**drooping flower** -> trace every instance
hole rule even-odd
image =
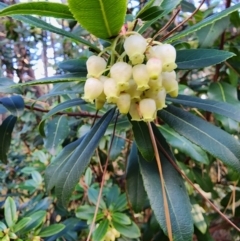
[[[83,98],[85,101],[93,103],[94,99],[95,99],[100,96],[103,91],[103,83],[99,80],[95,78],[88,78],[85,83],[84,88],[84,94]]]
[[[106,68],[107,63],[106,62],[102,57],[93,55],[89,57],[86,63],[86,65],[88,73],[88,77],[90,77],[99,78],[102,74]]]

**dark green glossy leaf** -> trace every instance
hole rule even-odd
[[[184,12],[191,12],[191,13],[195,11],[196,8],[195,7],[193,4],[187,1],[183,0],[182,2],[181,0],[181,10]]]
[[[42,20],[32,16],[23,16],[15,15],[17,16],[13,16],[13,18],[36,27],[64,36],[81,43],[85,45],[90,47],[97,52],[98,52],[102,51],[95,46],[95,45],[88,41],[84,39],[79,37],[79,36],[72,33],[56,27]],[[2,9],[8,6],[8,5],[5,4],[0,2],[0,9]]]
[[[158,116],[176,131],[211,154],[221,160],[227,165],[240,172],[240,143],[236,139],[226,132],[215,126],[190,113],[173,106],[168,106],[167,108],[158,112]]]
[[[63,224],[53,224],[49,226],[41,230],[41,231],[38,235],[41,237],[47,237],[52,236],[62,231],[65,227],[65,225]]]
[[[148,128],[147,124],[144,122],[132,121],[131,123],[132,125],[132,129],[134,134],[134,138],[136,142],[138,149],[145,160],[150,161],[152,161],[154,157],[154,150],[152,144],[151,139]]]
[[[50,2],[45,2],[41,1],[43,2],[36,2],[20,3],[9,6],[0,11],[0,16],[23,15],[35,15],[51,17],[57,18],[70,19],[74,19],[72,15],[67,6],[68,5],[58,3]]]
[[[125,16],[127,8],[127,0],[118,1],[112,0],[91,0],[91,2],[88,1],[68,0],[68,4],[71,12],[73,13],[74,17],[84,28],[97,37],[105,39],[118,35],[121,28],[124,23]]]
[[[115,109],[112,109],[106,113],[93,127],[86,135],[83,140],[80,144],[74,151],[70,158],[62,165],[57,176],[56,184],[55,187],[56,193],[58,200],[61,204],[66,205],[73,190],[79,179],[79,178],[86,168],[90,161],[91,157],[99,143],[101,138],[104,134],[108,126],[114,115]]]
[[[68,135],[70,130],[69,128],[68,121],[67,117],[63,115],[62,116],[53,118],[52,120],[47,123],[46,130],[46,137],[44,145],[47,150],[54,156],[58,147],[64,140]]]
[[[12,227],[12,228],[15,233],[22,230],[26,225],[28,225],[31,220],[31,218],[29,217],[25,217],[23,218]]]
[[[42,136],[45,136],[44,127],[45,121],[52,116],[61,111],[77,106],[79,106],[85,103],[85,101],[79,98],[74,99],[68,100],[62,103],[61,103],[52,109],[45,115],[43,117],[39,125],[39,131]]]
[[[133,210],[137,213],[141,212],[143,208],[146,201],[146,193],[143,184],[142,176],[141,175],[138,160],[138,153],[136,143],[134,142],[132,146],[130,154],[128,159],[126,173],[126,181],[127,193],[128,199],[131,205]]]
[[[11,135],[14,127],[17,120],[17,117],[10,115],[12,116],[9,116],[3,121],[1,126],[0,127],[0,134],[1,132],[0,139],[0,159],[3,163],[7,163],[7,153],[9,149],[11,141]]]
[[[138,14],[136,18],[139,18],[144,21],[149,21],[158,17],[159,17],[159,15],[163,13],[163,9],[162,11],[161,7],[157,6],[153,6],[149,8],[142,12]]]
[[[185,187],[183,180],[175,169],[162,153],[161,149],[159,149],[161,164],[163,172],[163,176],[165,183],[165,188],[168,201],[171,223],[172,227],[173,237],[175,241],[184,241],[192,239],[193,229],[193,225],[191,213],[191,208],[189,198],[187,193]],[[165,217],[163,200],[162,193],[162,188],[157,164],[155,160],[149,163],[145,161],[141,155],[139,155],[139,161],[141,173],[143,177],[144,186],[149,198],[151,206],[158,221],[165,234],[167,234],[167,230]],[[159,131],[156,126],[152,125],[155,136],[162,147],[174,161],[174,158],[164,138]]]
[[[9,97],[6,97],[0,98],[0,104],[2,104],[7,110],[11,112],[11,114],[18,117],[21,116],[24,110],[24,102],[22,97],[20,96],[13,96]]]
[[[231,104],[226,102],[226,97],[224,97],[225,93],[224,93],[226,89],[224,88],[225,84],[224,82],[223,85],[219,82],[220,83],[215,83],[211,84],[209,88],[208,95],[211,100],[207,99],[203,99],[196,97],[192,96],[180,95],[179,94],[177,98],[173,98],[167,97],[167,100],[171,101],[171,102],[180,104],[185,106],[192,107],[204,110],[210,112],[219,114],[233,119],[240,122],[240,110],[239,112],[240,102],[236,101],[235,99],[235,104],[239,103],[238,104],[239,106]],[[237,89],[233,87],[235,94]],[[216,88],[219,88],[219,91],[216,90]],[[217,99],[213,96],[218,96]],[[222,88],[221,92],[220,93],[220,88]],[[232,95],[231,98],[233,98]],[[225,103],[224,101],[225,98]]]
[[[178,67],[178,69],[197,69],[217,64],[222,62],[229,58],[233,57],[235,54],[233,53],[221,50],[211,49],[187,49],[185,50],[178,50],[177,53],[176,63]]]
[[[124,225],[114,221],[112,221],[113,227],[124,236],[128,238],[136,238],[140,237],[141,234],[139,229],[137,225],[136,224],[132,222],[132,224],[130,225]]]
[[[194,144],[187,139],[185,137],[181,136],[171,128],[169,126],[165,125],[160,125],[159,128],[161,132],[166,139],[167,142],[174,148],[175,148],[184,153],[188,156],[192,158],[192,159],[204,164],[209,164],[209,159],[206,153],[198,146]]]
[[[80,144],[82,140],[83,140],[85,136],[84,136],[79,139],[71,143],[64,147],[61,151],[56,157],[53,161],[47,168],[45,172],[45,180],[47,188],[48,191],[52,189],[56,184],[56,180],[59,173],[59,172],[66,161],[70,158],[74,151]]]
[[[175,40],[179,39],[191,33],[193,33],[202,28],[211,24],[212,24],[220,19],[221,19],[229,15],[240,8],[240,3],[238,3],[222,11],[216,13],[197,23],[192,26],[191,26],[177,34],[167,39],[167,42],[171,42]]]
[[[82,59],[70,59],[59,63],[58,66],[61,69],[67,72],[74,73],[82,72],[86,72],[87,74],[86,65],[86,60]]]
[[[7,224],[9,228],[13,227],[16,222],[17,222],[18,218],[17,210],[15,202],[11,197],[8,197],[5,202],[4,205],[4,216]]]
[[[109,225],[109,220],[107,219],[102,220],[99,224],[99,225],[96,229],[93,234],[93,241],[96,241],[103,240],[104,237],[107,232]]]

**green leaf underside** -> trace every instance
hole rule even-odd
[[[197,161],[201,163],[208,164],[209,164],[209,160],[207,154],[198,146],[194,144],[184,137],[180,135],[167,125],[160,125],[159,128],[161,132],[166,139],[169,144],[174,148],[175,148],[184,153],[188,156]]]
[[[192,240],[193,226],[191,215],[191,208],[188,195],[185,189],[184,183],[181,177],[159,149],[161,162],[165,184],[165,188],[168,201],[171,222],[174,241],[181,241]],[[167,229],[165,217],[163,200],[162,193],[162,188],[158,169],[157,164],[155,160],[149,163],[145,161],[141,155],[139,155],[139,160],[140,168],[146,192],[147,192],[150,203],[155,215],[157,220],[159,223],[165,234],[167,234]],[[173,156],[164,138],[158,130],[153,124],[152,124],[155,136],[161,145],[165,150],[172,158],[174,160]]]
[[[146,123],[142,122],[135,121],[131,121],[133,133],[134,133],[134,138],[136,142],[138,149],[145,160],[150,161],[152,161],[154,157],[154,151],[149,133],[148,127],[147,127]]]
[[[138,160],[138,155],[136,143],[134,142],[132,146],[131,150],[127,164],[126,175],[126,183],[128,200],[129,200],[134,211],[134,212],[138,213],[141,212],[144,206],[146,199],[146,193],[143,184],[142,175],[141,177],[140,170]]]
[[[12,96],[10,97],[6,97],[0,98],[0,104],[2,104],[7,110],[11,112],[11,114],[17,116],[17,117],[21,116],[24,110],[24,102],[22,97],[20,96]]]
[[[197,97],[182,95],[178,95],[178,97],[177,98],[173,98],[167,97],[167,100],[171,101],[171,102],[180,104],[185,106],[192,107],[204,110],[210,112],[219,114],[233,119],[239,122],[240,122],[240,112],[239,110],[240,102],[238,107],[232,104],[226,103],[227,102],[222,102],[222,100],[216,100],[202,99]]]
[[[127,1],[125,0],[120,1],[112,0],[91,0],[91,4],[88,0],[68,0],[69,7],[71,12],[73,13],[74,17],[84,28],[97,37],[105,39],[118,35],[121,28],[124,23],[125,16],[127,8]]]
[[[45,148],[54,156],[58,147],[64,140],[67,136],[68,136],[69,132],[68,120],[66,116],[62,115],[63,116],[53,118],[47,125],[46,138],[44,145]]]
[[[105,132],[114,115],[115,109],[113,108],[104,115],[93,127],[85,136],[69,159],[63,163],[59,169],[58,175],[54,178],[56,179],[55,185],[55,189],[58,200],[64,207],[67,203],[71,194],[81,175],[85,170],[87,166],[90,161],[91,157],[99,143],[101,138]]]
[[[178,69],[196,69],[206,67],[220,63],[224,61],[229,58],[233,57],[235,54],[233,53],[221,50],[209,49],[188,49],[184,50],[178,50],[177,53],[176,63],[178,67]]]
[[[43,117],[39,125],[39,131],[40,133],[44,138],[45,134],[44,130],[44,126],[46,119],[47,119],[59,112],[76,106],[79,106],[85,103],[85,101],[79,98],[74,99],[68,100],[62,103],[61,103],[52,109],[45,115]]]
[[[160,6],[163,11],[162,13],[157,16],[157,17],[150,21],[148,21],[142,26],[138,29],[138,32],[142,34],[145,30],[146,30],[154,23],[159,19],[164,16],[170,13],[171,12],[180,4],[181,0],[170,0],[172,1],[166,0],[164,0],[162,1]]]
[[[168,106],[167,108],[158,112],[159,117],[176,131],[194,143],[198,145],[203,149],[211,154],[215,157],[219,158],[222,162],[240,172],[240,145],[238,141],[233,137],[229,134],[217,127],[205,121],[190,113],[173,106]]]
[[[42,20],[32,16],[24,16],[16,15],[12,17],[15,19],[26,23],[27,23],[31,25],[42,29],[47,30],[54,33],[64,36],[81,43],[85,45],[90,47],[97,52],[98,52],[102,51],[99,49],[93,44],[86,40],[72,33],[56,27]],[[8,6],[8,5],[5,4],[0,2],[0,9],[2,9]]]
[[[58,3],[49,2],[45,2],[41,1],[43,2],[36,2],[20,3],[12,5],[0,11],[0,16],[5,16],[18,15],[36,15],[50,17],[68,19],[74,19],[67,5],[62,4]]]
[[[234,12],[240,8],[240,3],[238,3],[224,10],[219,13],[214,14],[188,28],[175,35],[174,36],[167,39],[166,42],[171,42],[175,40],[179,39],[191,33],[193,33],[202,28],[210,24],[212,24],[218,20],[223,18],[229,15],[233,12]]]
[[[17,117],[10,115],[5,119],[0,127],[0,159],[3,163],[7,163],[7,153],[9,149],[11,141],[11,135],[14,127],[17,120]]]

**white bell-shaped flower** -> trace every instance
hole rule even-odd
[[[110,69],[110,74],[111,78],[113,78],[117,83],[118,87],[120,91],[124,91],[128,89],[129,85],[128,81],[129,81],[132,76],[132,66],[124,62],[116,62]]]
[[[156,104],[155,100],[150,98],[145,98],[147,99],[142,99],[139,103],[139,109],[142,116],[142,119],[147,122],[149,121],[153,121],[156,117]]]
[[[121,93],[119,96],[118,101],[117,99],[117,103],[116,103],[120,113],[123,114],[127,114],[129,111],[131,102],[131,98],[130,94],[126,93]]]
[[[84,88],[84,94],[83,98],[85,101],[93,103],[94,99],[95,99],[100,96],[103,91],[103,85],[101,81],[95,78],[88,78],[85,83]]]
[[[142,93],[142,91],[138,90],[137,91],[137,86],[136,82],[132,79],[130,79],[129,82],[129,88],[125,91],[130,94],[132,100],[140,100],[140,97]]]
[[[159,45],[153,46],[149,52],[149,53],[148,57],[153,58],[153,57],[156,58],[160,59],[162,62],[162,71],[167,71],[169,72],[174,70],[177,66],[175,62],[176,60],[176,50],[172,45],[168,44],[161,44],[163,45]]]
[[[178,90],[178,83],[176,79],[176,72],[174,71],[170,72],[164,72],[160,75],[162,75],[162,85],[165,89],[167,93],[169,93],[176,90],[177,88]]]
[[[127,37],[124,43],[124,49],[133,65],[139,64],[143,63],[144,59],[144,52],[146,51],[147,45],[146,39],[140,35],[132,35],[128,37]]]
[[[148,84],[150,88],[151,89],[157,91],[161,89],[162,89],[162,77],[161,73],[158,77],[158,79],[154,80],[156,79],[150,79],[148,83]]]
[[[119,96],[120,92],[118,88],[117,83],[113,78],[109,78],[105,80],[103,85],[104,89],[103,89],[105,96],[106,94],[106,99],[108,103],[116,103]]]
[[[129,113],[131,117],[131,120],[134,121],[141,121],[141,117],[139,113],[139,105],[135,102],[131,102],[130,109],[129,108]]]
[[[149,77],[146,65],[144,64],[138,64],[140,65],[135,65],[132,70],[133,74],[133,78],[137,85],[137,90],[143,91],[147,89],[149,89],[149,87],[148,83],[150,78]]]
[[[93,55],[94,56],[90,56],[86,62],[86,68],[87,66],[88,75],[86,76],[90,77],[99,78],[102,74],[106,68],[107,64],[105,60],[102,57]]]
[[[159,90],[157,93],[156,97],[154,99],[156,103],[157,110],[161,110],[162,108],[166,107],[165,101],[166,99],[166,91],[163,87],[163,89]]]
[[[156,58],[151,58],[147,61],[146,65],[148,72],[150,78],[154,80],[154,79],[158,79],[158,76],[161,74],[162,70],[162,61],[160,59]]]

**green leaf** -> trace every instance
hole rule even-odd
[[[171,101],[171,102],[180,104],[185,106],[198,108],[206,111],[219,114],[233,119],[239,122],[240,122],[240,111],[239,113],[240,102],[237,100],[235,100],[235,105],[233,105],[234,103],[230,104],[226,102],[225,91],[228,90],[224,88],[225,84],[224,82],[222,87],[222,83],[218,82],[219,83],[214,83],[210,85],[208,92],[208,95],[210,99],[214,99],[215,100],[203,99],[192,96],[180,95],[179,94],[177,98],[173,98],[167,97],[167,100]],[[232,87],[234,92],[237,93],[236,88]],[[217,96],[217,100],[215,97],[213,96]],[[229,97],[233,98],[232,95]],[[225,98],[225,102],[223,102],[224,100]]]
[[[124,225],[114,221],[112,221],[112,224],[114,228],[124,236],[128,238],[136,238],[140,237],[141,234],[139,229],[137,225],[133,222],[132,221],[131,225]]]
[[[121,153],[123,149],[125,144],[125,139],[124,141],[125,135],[125,133],[121,133],[117,131],[116,130],[115,136],[113,140],[112,146],[110,152],[110,159],[114,161],[114,160],[118,159],[117,158]]]
[[[88,205],[82,205],[84,206],[79,206],[77,209],[76,213],[76,217],[84,220],[92,220],[93,218],[96,207]]]
[[[17,222],[18,218],[17,210],[15,202],[11,197],[8,197],[5,202],[4,205],[4,214],[5,220],[9,228],[13,227],[16,222]]]
[[[0,134],[1,132],[0,139],[0,159],[3,163],[7,163],[7,153],[9,149],[11,141],[11,135],[14,127],[17,120],[17,117],[10,115],[3,121],[1,126],[0,127]]]
[[[46,132],[46,138],[44,144],[45,148],[54,156],[58,147],[64,140],[68,135],[70,130],[69,128],[68,121],[67,117],[63,115],[62,116],[53,118],[52,120],[47,123]]]
[[[31,218],[29,217],[25,217],[23,218],[12,227],[12,228],[15,233],[22,230],[26,225],[28,225],[31,220]]]
[[[86,103],[85,101],[79,98],[75,98],[77,99],[71,99],[59,104],[52,109],[46,114],[43,117],[39,125],[39,131],[42,136],[45,137],[44,126],[46,120],[57,113],[64,110],[71,108],[75,106],[79,106]]]
[[[5,16],[18,15],[35,15],[51,17],[57,18],[70,19],[74,19],[72,15],[67,6],[68,5],[57,3],[49,2],[45,2],[41,1],[43,2],[35,2],[21,3],[15,4],[5,8],[1,11],[0,10],[0,15],[1,17]]]
[[[160,14],[164,13],[163,12],[162,8],[157,6],[153,6],[147,9],[143,12],[139,13],[136,17],[136,18],[140,18],[143,21],[149,21],[153,19],[158,18]]]
[[[28,216],[31,218],[31,221],[21,229],[21,234],[25,233],[29,233],[27,232],[32,231],[38,228],[44,221],[46,215],[46,211],[41,210],[36,212],[35,212],[32,214]]]
[[[63,61],[59,63],[58,62],[58,67],[64,71],[72,73],[85,72],[87,76],[86,61],[85,59],[70,59],[68,60]]]
[[[136,142],[138,149],[145,160],[150,161],[152,161],[154,157],[154,150],[152,144],[151,139],[148,128],[145,122],[139,121],[141,122],[136,121],[132,121],[131,123],[132,125],[132,129],[134,134],[134,138]]]
[[[233,53],[221,50],[209,49],[188,49],[184,50],[178,50],[177,53],[176,63],[178,67],[178,69],[197,69],[206,67],[220,63],[224,61],[229,58],[233,57],[235,54]]]
[[[0,231],[3,231],[8,228],[6,227],[8,226],[4,225],[6,224],[0,221]]]
[[[112,215],[112,220],[115,222],[125,225],[129,225],[131,224],[131,220],[126,214],[117,212],[114,212]]]
[[[214,14],[199,22],[175,35],[174,36],[169,38],[165,41],[170,42],[179,39],[191,33],[193,33],[202,28],[209,25],[214,23],[220,19],[221,19],[229,15],[240,8],[240,3],[238,3],[220,12]]]
[[[142,34],[145,30],[146,30],[154,23],[160,18],[165,16],[171,12],[178,6],[181,1],[182,0],[170,0],[172,1],[166,0],[162,0],[164,1],[160,1],[158,4],[154,4],[154,6],[160,6],[163,11],[161,14],[160,14],[155,18],[150,21],[148,21],[144,24],[138,29],[138,32]],[[158,2],[157,0],[156,2]]]
[[[229,20],[229,16],[226,17],[221,19],[220,19],[212,24],[202,28],[196,33],[198,37],[200,47],[211,47],[218,38],[225,30],[225,29],[229,27],[230,22]]]
[[[120,212],[125,211],[128,207],[127,208],[127,203],[126,194],[124,193],[119,196],[118,197],[116,201],[113,206],[113,211],[117,211]]]
[[[176,107],[172,106],[168,106],[167,108],[158,112],[159,117],[176,131],[194,143],[198,145],[203,149],[208,152],[215,157],[220,159],[224,163],[239,172],[240,172],[240,143],[233,137],[229,134],[217,127],[188,112],[182,110]]]
[[[142,175],[141,177],[140,170],[138,160],[138,153],[136,144],[135,141],[132,145],[131,151],[127,162],[126,175],[126,183],[127,193],[128,199],[134,211],[134,212],[138,213],[142,211],[145,203],[146,201],[146,193],[143,184]]]
[[[127,8],[127,0],[118,1],[112,0],[91,0],[91,2],[88,1],[68,0],[69,7],[71,12],[73,13],[74,17],[84,28],[97,37],[105,39],[113,37],[119,34],[120,29],[124,23],[125,16]]]
[[[67,37],[71,39],[81,43],[89,47],[98,53],[102,51],[95,46],[95,45],[88,41],[84,39],[79,37],[79,36],[72,33],[56,27],[40,19],[36,18],[32,16],[20,16],[16,15],[18,16],[13,16],[14,20],[15,19],[39,28],[50,31],[51,32],[56,33],[65,37]],[[2,9],[8,6],[8,5],[5,4],[0,2],[0,9]]]
[[[8,78],[2,77],[4,78],[0,78],[0,91],[1,93],[5,93],[6,95],[6,93],[10,94],[14,93],[18,94],[22,94],[22,90],[21,89],[17,87],[13,88],[14,87],[8,87],[11,86],[16,85],[13,81],[13,80]]]
[[[11,112],[11,114],[18,117],[21,116],[24,110],[24,102],[22,97],[20,96],[13,96],[9,97],[6,97],[0,98],[0,104],[2,104],[7,110]]]
[[[191,213],[191,207],[188,195],[186,191],[184,183],[181,177],[172,165],[166,158],[162,153],[161,149],[159,149],[161,164],[163,172],[163,176],[165,184],[165,188],[168,201],[169,210],[171,223],[172,226],[173,238],[175,241],[179,241],[192,240],[193,229],[193,225]],[[167,229],[165,217],[161,183],[158,169],[156,161],[151,162],[149,163],[145,161],[141,155],[139,155],[139,161],[141,173],[143,177],[144,186],[149,198],[151,206],[158,222],[166,235],[167,233]],[[163,148],[173,160],[175,160],[164,138],[159,131],[156,126],[152,124],[153,130],[155,137]]]
[[[56,184],[55,186],[56,194],[61,205],[66,205],[71,194],[81,175],[84,171],[90,161],[91,157],[93,154],[108,126],[113,117],[115,111],[115,107],[106,113],[93,127],[86,135],[83,140],[79,145],[74,151],[70,158],[64,163],[59,172],[56,178]]]
[[[99,190],[93,189],[95,188],[90,187],[89,189],[88,187],[88,198],[90,202],[91,203],[95,205],[97,205],[97,202],[99,194]],[[102,198],[101,196],[99,207],[102,209],[106,209],[107,208],[105,203]]]
[[[62,231],[65,227],[65,225],[63,224],[53,224],[49,226],[41,230],[41,231],[38,235],[38,236],[43,237],[47,237],[52,236]]]
[[[107,219],[102,220],[99,224],[99,225],[95,231],[94,230],[93,237],[93,241],[98,241],[103,240],[103,239],[107,232],[109,225],[109,220]]]
[[[164,137],[165,137],[167,142],[174,148],[175,148],[184,153],[188,156],[192,158],[192,159],[204,164],[209,164],[209,159],[206,153],[198,146],[194,144],[187,139],[185,137],[181,136],[171,128],[169,126],[165,125],[160,125],[159,128]]]
[[[79,139],[71,143],[64,147],[61,151],[47,168],[45,172],[45,180],[48,192],[49,191],[56,185],[56,179],[59,172],[66,161],[70,158],[74,151],[80,144],[82,140],[83,140],[85,136],[84,136]]]

